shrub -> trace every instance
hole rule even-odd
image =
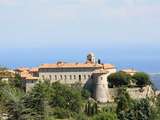
[[[133,75],[133,79],[135,79],[137,85],[140,86],[144,86],[152,84],[151,83],[149,75],[145,74],[147,73],[142,72],[138,72]]]

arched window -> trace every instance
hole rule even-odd
[[[60,79],[63,80],[63,76],[61,75],[60,74]]]
[[[72,80],[72,75],[70,75],[70,80]]]
[[[51,74],[50,76],[49,74],[49,80],[53,79],[52,78]]]
[[[67,78],[67,76],[65,74],[64,77],[65,81]]]
[[[81,82],[81,75],[79,75],[79,82]]]
[[[86,75],[84,75],[84,79],[86,79]]]
[[[57,75],[55,75],[55,80],[57,80]]]
[[[76,79],[76,75],[74,75],[74,79]]]

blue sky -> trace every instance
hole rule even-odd
[[[158,0],[0,0],[0,64],[10,67],[27,66],[36,66],[42,63],[50,63],[58,61],[56,60],[77,61],[83,62],[87,53],[92,50],[95,54],[105,62],[113,63],[119,68],[132,67],[141,70],[155,72],[160,72],[160,52],[160,1]]]

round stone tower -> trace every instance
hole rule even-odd
[[[110,96],[108,88],[108,81],[107,83],[108,72],[103,70],[98,70],[100,71],[97,71],[93,73],[95,88],[93,95],[94,99],[99,102],[101,103],[105,103],[110,101]]]
[[[96,59],[94,53],[90,52],[87,56],[87,62],[94,63],[96,63]]]

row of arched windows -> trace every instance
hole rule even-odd
[[[50,76],[46,78],[45,75],[42,75],[42,79],[56,80],[68,80],[66,79],[71,80],[76,80],[76,79],[80,80],[84,79],[84,80],[92,78],[91,77],[91,75],[48,75]]]

